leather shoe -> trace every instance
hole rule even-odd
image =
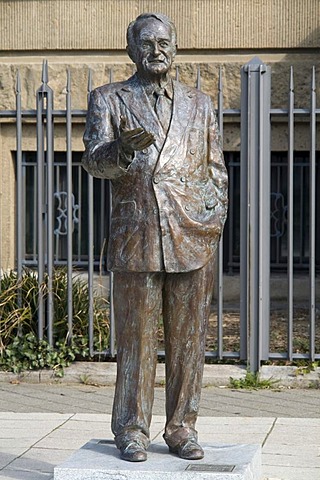
[[[147,453],[145,449],[145,448],[135,441],[132,441],[122,446],[120,450],[121,452],[121,456],[120,454],[121,459],[132,462],[139,462],[146,461],[147,459]]]
[[[204,452],[200,445],[194,440],[186,439],[180,443],[175,447],[169,447],[170,452],[178,454],[179,457],[183,459],[190,460],[198,460],[203,458],[204,456]]]

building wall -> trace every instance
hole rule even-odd
[[[201,72],[202,89],[216,100],[219,70],[223,70],[224,108],[240,108],[240,67],[257,55],[272,68],[272,106],[279,108],[287,106],[290,65],[294,66],[296,106],[308,108],[312,64],[319,68],[320,26],[320,0],[89,0],[35,0],[11,1],[1,0],[0,5],[0,110],[15,109],[15,96],[16,74],[19,69],[22,82],[22,107],[28,109],[35,109],[35,93],[41,82],[41,68],[44,57],[49,61],[49,84],[54,91],[54,109],[65,108],[66,69],[71,70],[72,109],[86,109],[87,96],[88,68],[92,70],[94,87],[108,82],[113,67],[113,80],[122,80],[132,74],[132,65],[125,52],[126,41],[125,36],[127,24],[143,11],[159,11],[168,14],[177,26],[179,52],[176,59],[181,81],[190,85],[195,85],[198,66]],[[8,268],[14,266],[14,231],[15,179],[13,153],[15,149],[15,132],[12,122],[2,118],[0,126],[0,232],[0,265]],[[240,136],[239,123],[231,119],[226,125],[224,131],[224,149],[232,151],[240,149]],[[272,148],[276,150],[287,150],[287,125],[280,123],[273,127]],[[306,150],[309,146],[308,126],[302,123],[298,125],[295,141],[297,150]],[[25,125],[24,149],[35,149],[35,128],[31,125]],[[55,149],[64,151],[65,145],[62,125],[55,128]],[[81,151],[83,127],[81,123],[73,130],[74,149]],[[319,90],[320,77],[316,83]]]
[[[125,29],[129,22],[142,12],[153,11],[160,11],[167,14],[175,21],[179,34],[179,44],[181,49],[196,50],[256,49],[315,48],[319,47],[319,31],[320,5],[318,0],[119,0],[41,0],[8,1],[4,0],[0,3],[0,50],[7,51],[82,50],[122,50],[125,46]]]

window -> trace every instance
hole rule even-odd
[[[271,158],[270,228],[271,256],[271,270],[276,271],[286,270],[287,265],[288,219],[287,213],[288,209],[288,160],[286,152],[272,152]],[[293,227],[294,263],[296,270],[303,270],[308,268],[309,256],[309,216],[310,206],[309,189],[310,183],[309,152],[295,152],[293,180],[294,223]],[[229,212],[224,235],[224,271],[231,273],[238,271],[240,264],[240,152],[225,152],[225,159],[229,174],[230,189],[229,194],[230,199]],[[316,211],[316,238],[320,240],[320,223],[318,214],[320,206],[320,194],[318,189],[316,193],[315,205]],[[316,185],[320,185],[320,152],[317,152],[316,161]],[[320,270],[320,243],[319,240],[316,244],[316,268]]]
[[[81,165],[81,153],[75,152],[72,159],[72,184],[73,224],[73,262],[79,267],[87,268],[88,258],[88,175]],[[37,263],[37,157],[35,152],[24,152],[22,166],[24,209],[23,228],[25,233],[24,254],[24,264],[34,267]],[[67,260],[67,169],[65,153],[54,153],[54,261],[56,265],[65,265]],[[109,181],[94,178],[94,244],[95,266],[99,265],[100,254],[108,234],[109,222]]]

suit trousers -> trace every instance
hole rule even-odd
[[[153,272],[149,273],[131,272],[114,272],[114,305],[116,328],[117,356],[117,376],[112,419],[112,428],[118,448],[133,440],[140,442],[146,449],[149,444],[149,429],[151,421],[157,358],[157,342],[159,323],[162,314],[165,340],[166,384],[166,423],[164,437],[167,444],[171,447],[175,447],[184,439],[197,439],[195,425],[199,408],[205,352],[205,342],[213,289],[214,273],[214,258],[201,269],[184,273]]]

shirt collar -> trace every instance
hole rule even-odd
[[[148,96],[152,96],[156,89],[154,84],[144,79],[140,79],[141,85],[142,85],[145,91]],[[167,83],[163,84],[160,84],[160,88],[164,89],[167,96],[172,100],[173,98],[173,90],[172,79],[170,78]]]

